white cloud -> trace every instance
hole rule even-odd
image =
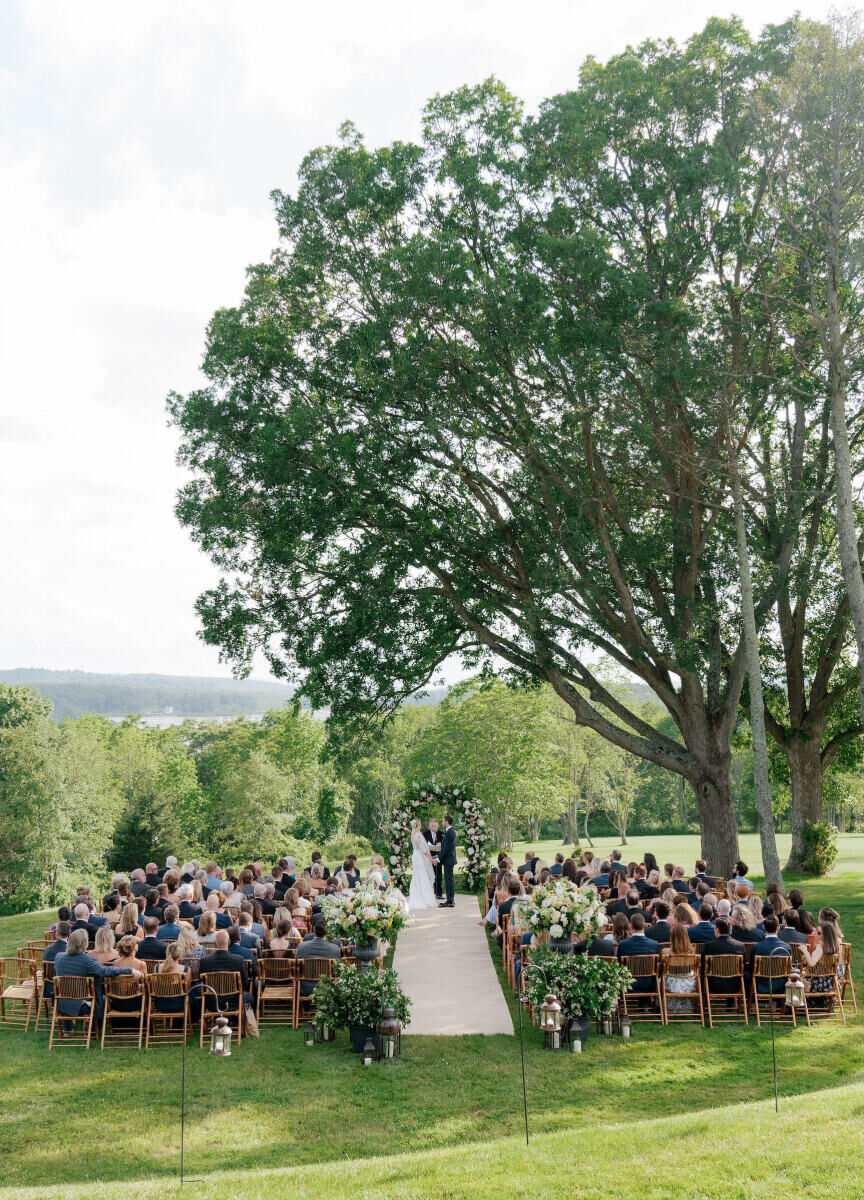
[[[173,518],[173,498],[181,477],[174,463],[174,437],[165,424],[164,395],[196,385],[205,325],[214,308],[240,297],[246,264],[265,258],[276,236],[267,193],[274,187],[291,187],[297,165],[308,148],[332,139],[340,120],[352,116],[371,142],[417,135],[421,105],[433,94],[495,73],[531,105],[576,81],[579,65],[589,52],[602,57],[646,36],[687,35],[720,7],[712,0],[652,5],[625,0],[609,10],[581,1],[552,0],[531,6],[511,0],[440,1],[433,7],[379,0],[301,5],[282,0],[136,0],[120,6],[113,0],[27,0],[6,8],[0,81],[5,120],[0,158],[0,547],[6,577],[0,595],[0,665],[225,673],[195,637],[194,599],[214,574]],[[749,0],[745,13],[752,26],[787,16],[793,3]],[[805,14],[824,15],[828,4],[802,3]]]

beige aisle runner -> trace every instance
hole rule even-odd
[[[514,1034],[513,1024],[492,961],[483,928],[477,923],[480,915],[476,897],[456,894],[454,909],[421,910],[412,915],[412,921],[398,938],[394,962],[403,989],[411,999],[411,1021],[408,1034],[420,1035]]]

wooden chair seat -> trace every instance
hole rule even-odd
[[[90,1045],[95,1017],[95,989],[93,977],[63,976],[54,976],[54,1000],[49,1040],[49,1052],[53,1049],[58,1020],[61,1025],[58,1045],[82,1045],[88,1050]],[[59,1005],[60,1001],[76,1001],[80,1004],[90,1004],[87,1012],[72,1016],[59,1013]],[[68,1023],[72,1025],[71,1031],[64,1028]],[[79,1023],[82,1027],[80,1035],[76,1028]]]
[[[264,958],[261,963],[260,978],[261,985],[258,992],[258,1024],[283,1025],[294,1027],[298,993],[299,964],[293,958]]]
[[[31,974],[31,959],[25,954],[2,958],[2,983],[0,983],[0,1024],[11,1027],[28,1030],[37,997],[37,990],[34,978]]]
[[[804,975],[805,985],[809,984],[807,995],[807,1009],[811,1019],[828,1019],[839,1016],[845,1026],[846,1021],[838,978],[838,970],[840,962],[840,954],[824,954],[814,966],[804,965]],[[814,991],[813,987],[815,980],[826,981],[830,990]]]
[[[118,976],[105,979],[105,1009],[103,1015],[100,1049],[104,1050],[107,1040],[109,1044],[125,1044],[136,1043],[141,1050],[144,1029],[145,1007],[145,977],[136,973],[129,976]],[[123,1004],[137,1000],[137,1008],[124,1008]],[[124,1024],[118,1029],[115,1023],[122,1020]]]
[[[694,954],[689,955],[670,955],[661,959],[661,995],[663,1004],[665,1023],[675,1022],[698,1021],[704,1026],[705,1022],[704,1006],[700,974],[701,956]],[[678,993],[668,990],[669,982],[677,978],[688,979],[692,976],[694,983],[693,993]],[[669,998],[679,998],[687,1001],[691,1007],[679,1011],[674,1005],[670,1012],[669,1005]]]
[[[217,1002],[212,993],[205,989],[202,996],[200,1027],[200,1045],[203,1046],[208,1023],[213,1022],[220,1016],[226,1017],[230,1025],[234,1019],[237,1045],[241,1045],[244,1015],[243,978],[240,971],[210,971],[200,973],[201,982],[211,986],[217,994],[220,1011],[208,1008],[208,1002]],[[237,997],[230,1007],[227,1003],[231,997]]]
[[[151,1043],[183,1043],[188,1035],[189,1023],[189,1007],[188,998],[191,975],[168,972],[147,976],[145,984],[147,1001],[146,1006],[146,1025],[145,1046],[148,1050]],[[157,1006],[158,1000],[182,1001],[181,1012],[162,1012]],[[182,1026],[179,1030],[176,1025],[182,1021]]]
[[[775,1021],[790,1021],[794,1028],[797,1024],[796,1009],[785,1005],[785,993],[782,988],[772,992],[770,989],[780,980],[784,981],[788,978],[792,963],[791,957],[783,955],[778,956],[760,955],[753,958],[753,973],[751,983],[751,1005],[755,1011],[757,1026],[761,1026],[761,1018],[764,1010]],[[803,1013],[809,1027],[810,1020],[805,997]],[[767,984],[767,990],[761,993],[757,987],[760,982]]]
[[[663,1025],[667,1024],[660,983],[660,962],[659,955],[646,955],[628,956],[621,956],[620,962],[629,970],[635,981],[645,979],[651,980],[651,985],[647,990],[622,992],[621,1003],[622,1011],[634,1020],[658,1021]],[[641,1004],[648,1001],[648,1007],[643,1009]]]
[[[302,983],[313,981],[317,984],[322,979],[331,978],[333,974],[333,960],[320,958],[304,958],[296,960],[298,967],[298,985],[297,1002],[295,1007],[294,1028],[298,1028],[301,1021],[313,1020],[317,1012],[314,989],[310,995],[302,996],[301,987]]]
[[[713,1028],[715,1021],[735,1021],[743,1018],[744,1023],[749,1025],[749,1021],[744,974],[744,958],[738,955],[706,955],[704,961],[704,986],[706,1010],[708,1018],[709,1028]],[[712,989],[712,980],[723,980],[731,982],[734,986],[734,990],[722,991]]]

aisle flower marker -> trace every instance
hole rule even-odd
[[[515,919],[516,927],[525,932],[530,931],[536,935],[547,935],[553,939],[569,938],[574,933],[577,940],[589,939],[601,927],[600,917],[604,907],[595,888],[586,884],[582,890],[567,880],[560,879],[553,883],[535,886],[532,893],[519,901]]]
[[[402,906],[399,896],[391,889],[381,892],[376,886],[364,885],[352,892],[322,897],[320,903],[321,910],[325,918],[328,932],[333,939],[346,939],[357,945],[365,946],[379,940],[392,943],[399,931],[405,927],[409,919]]]

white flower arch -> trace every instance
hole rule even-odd
[[[450,811],[465,848],[465,857],[463,874],[466,887],[472,891],[483,885],[488,867],[490,833],[482,803],[463,785],[444,787],[434,782],[422,788],[414,784],[412,792],[396,804],[391,815],[389,864],[394,883],[403,890],[407,886],[411,865],[411,822],[430,804],[444,805]]]

